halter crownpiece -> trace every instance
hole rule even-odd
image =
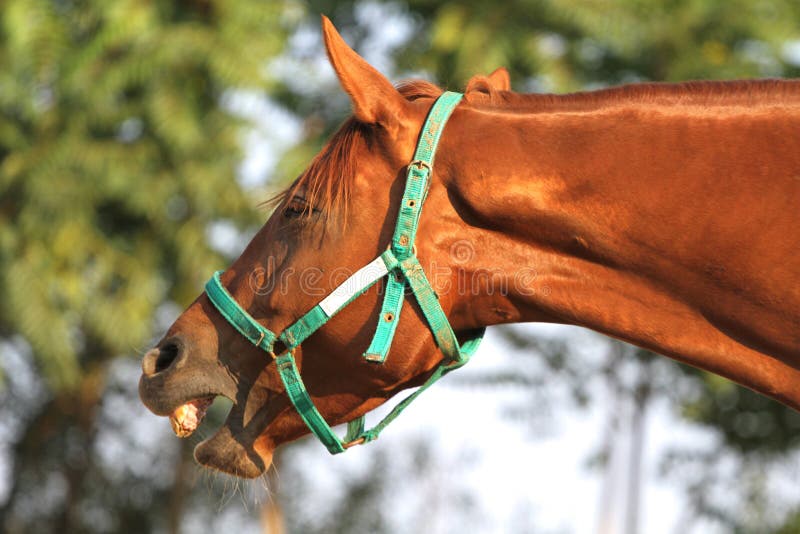
[[[481,329],[472,337],[460,344],[416,255],[415,239],[422,207],[429,188],[435,152],[444,127],[463,94],[445,91],[434,103],[423,126],[412,162],[408,165],[406,184],[392,241],[385,252],[353,274],[317,305],[278,335],[261,325],[241,307],[223,286],[219,278],[221,271],[216,272],[206,284],[205,291],[214,306],[231,325],[252,343],[269,354],[274,361],[291,402],[308,427],[326,447],[331,454],[337,454],[354,445],[370,442],[420,394],[447,373],[464,365],[474,353],[482,340],[485,330]],[[363,357],[368,361],[380,364],[384,362],[390,349],[402,309],[406,284],[417,301],[438,346],[444,355],[443,360],[421,387],[402,401],[372,429],[364,430],[365,415],[350,421],[346,435],[342,440],[337,436],[316,408],[301,378],[294,359],[294,349],[321,327],[332,317],[385,276],[387,280],[384,298],[375,334]],[[276,340],[284,344],[286,350],[277,357],[273,351]]]

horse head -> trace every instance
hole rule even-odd
[[[274,212],[242,253],[218,279],[228,296],[257,323],[276,333],[283,332],[362,267],[381,255],[392,241],[407,174],[423,124],[441,90],[427,82],[416,82],[396,87],[347,46],[328,19],[323,17],[323,32],[329,60],[352,103],[353,116],[347,120],[297,180],[276,201]],[[241,335],[206,293],[201,294],[175,322],[158,345],[143,357],[140,396],[145,405],[158,415],[170,415],[177,434],[190,434],[215,396],[222,395],[234,402],[223,427],[196,447],[195,458],[201,464],[242,477],[256,477],[269,466],[275,447],[309,433],[306,423],[292,404],[272,357],[286,349],[286,338],[267,345]],[[371,287],[290,351],[318,413],[331,425],[354,420],[401,391],[422,383],[440,366],[442,355],[419,305],[406,295],[405,313],[396,317],[382,309],[382,293],[388,283],[384,280]],[[457,141],[452,134],[444,139],[425,204],[426,215],[419,222],[420,239],[412,251],[428,269],[439,268],[441,274],[431,281],[441,307],[457,335],[481,326],[468,306],[459,306],[452,292],[445,290],[453,285],[449,250],[464,237],[460,215],[449,196],[444,178],[457,155],[446,147]],[[396,321],[392,353],[379,365],[363,357],[379,322]],[[479,98],[508,87],[508,74],[502,68],[489,76],[473,79],[470,89]]]

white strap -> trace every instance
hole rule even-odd
[[[333,316],[338,310],[365,289],[387,274],[388,270],[381,256],[380,256],[357,271],[336,288],[332,293],[319,303],[319,306],[325,313],[329,317]]]

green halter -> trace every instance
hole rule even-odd
[[[218,270],[204,288],[210,300],[228,322],[252,343],[268,353],[274,359],[287,393],[296,410],[307,425],[332,454],[339,453],[353,445],[370,442],[420,394],[447,373],[464,365],[476,350],[485,333],[483,328],[461,346],[415,254],[414,242],[422,206],[428,191],[436,147],[448,118],[463,96],[459,93],[445,92],[435,102],[429,113],[420,135],[413,161],[408,165],[406,185],[396,227],[390,247],[377,258],[356,272],[317,305],[278,335],[258,323],[241,307],[221,284]],[[444,357],[440,364],[420,388],[401,402],[371,430],[364,430],[364,415],[350,422],[344,440],[337,436],[318,411],[305,387],[295,363],[294,349],[335,315],[383,277],[387,279],[384,299],[375,335],[363,357],[369,362],[383,363],[389,351],[403,305],[406,284],[414,295]],[[274,345],[278,340],[286,346],[285,352],[278,356],[273,353]]]

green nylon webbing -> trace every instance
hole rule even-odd
[[[430,177],[433,167],[436,150],[444,128],[451,114],[463,96],[459,93],[445,92],[439,97],[430,111],[422,128],[412,163],[408,165],[405,187],[392,240],[391,249],[399,260],[405,259],[414,253],[414,244],[420,215],[430,184]],[[406,284],[404,280],[398,280],[390,276],[386,284],[384,299],[375,334],[371,343],[364,356],[369,362],[384,363],[390,349],[402,309]]]
[[[288,396],[303,420],[325,446],[331,454],[341,453],[345,450],[342,442],[327,423],[316,408],[307,391],[297,369],[292,352],[288,352],[276,358],[276,365]]]
[[[450,361],[460,362],[462,357],[457,339],[438,301],[438,297],[428,281],[422,267],[416,257],[412,256],[401,262],[401,268],[427,321],[438,346]]]
[[[383,363],[387,357],[399,319],[405,295],[406,282],[402,277],[398,279],[395,273],[390,273],[385,284],[385,294],[375,333],[369,347],[363,355],[366,360],[377,363]]]
[[[348,423],[347,432],[343,440],[345,443],[353,441],[363,434],[365,427],[365,416],[362,415]]]
[[[332,454],[340,453],[353,444],[370,442],[415,399],[425,390],[447,373],[465,364],[476,350],[485,330],[479,330],[461,346],[414,252],[414,242],[422,206],[429,188],[434,156],[443,128],[462,95],[446,91],[434,104],[422,130],[413,162],[409,165],[405,189],[390,249],[353,275],[354,279],[364,276],[355,288],[340,286],[330,295],[277,336],[250,316],[220,283],[219,272],[215,273],[206,285],[206,294],[226,320],[255,345],[271,354],[276,340],[280,339],[286,347],[286,352],[275,358],[276,366],[290,400],[304,422]],[[397,405],[372,429],[364,431],[364,415],[350,421],[344,441],[339,439],[316,408],[302,380],[294,358],[294,348],[320,328],[332,317],[385,275],[387,279],[385,296],[375,335],[365,355],[369,361],[382,362],[388,353],[403,304],[405,287],[410,287],[428,323],[436,343],[446,357],[421,386]]]
[[[271,352],[276,338],[275,334],[261,325],[239,306],[237,302],[222,285],[220,278],[221,271],[216,271],[206,284],[205,290],[210,300],[227,321],[249,341],[266,352]]]
[[[461,93],[445,92],[437,100],[429,113],[420,135],[412,163],[409,166],[405,188],[399,211],[398,219],[392,241],[392,249],[399,260],[406,259],[413,251],[413,247],[423,203],[430,185],[429,178],[433,168],[435,152],[445,126],[452,112],[463,97]]]
[[[322,309],[321,305],[317,305],[294,323],[285,329],[279,338],[286,346],[286,348],[290,350],[296,347],[327,322],[333,316],[361,295],[380,279],[376,279],[358,288],[351,294],[349,298],[328,314]],[[382,255],[381,258],[386,268],[386,272],[390,272],[397,267],[398,263],[395,257]],[[349,280],[343,283],[348,284]]]
[[[316,409],[303,384],[294,362],[294,355],[290,352],[278,358],[278,369],[290,399],[303,420],[333,455],[345,451],[345,443],[356,441],[369,442],[377,438],[381,431],[403,411],[418,396],[447,373],[464,365],[476,350],[483,336],[484,330],[480,330],[463,344],[459,346],[457,339],[418,260],[413,256],[398,264],[391,250],[381,254],[387,266],[392,265],[399,270],[410,285],[438,345],[448,360],[439,365],[419,389],[407,397],[397,405],[374,428],[364,431],[363,426],[363,416],[349,423],[347,435],[344,440],[339,440],[335,433]]]
[[[348,430],[344,440],[340,440],[336,434],[317,410],[305,388],[295,363],[293,353],[289,352],[275,359],[279,373],[291,401],[303,420],[331,454],[337,454],[345,451],[348,444],[356,442],[367,443],[375,440],[384,429],[393,421],[423,392],[448,373],[466,364],[477,349],[486,329],[480,329],[460,347],[456,345],[459,356],[455,362],[448,364],[440,364],[419,388],[400,402],[377,424],[371,430],[364,430],[364,415],[348,423]]]

